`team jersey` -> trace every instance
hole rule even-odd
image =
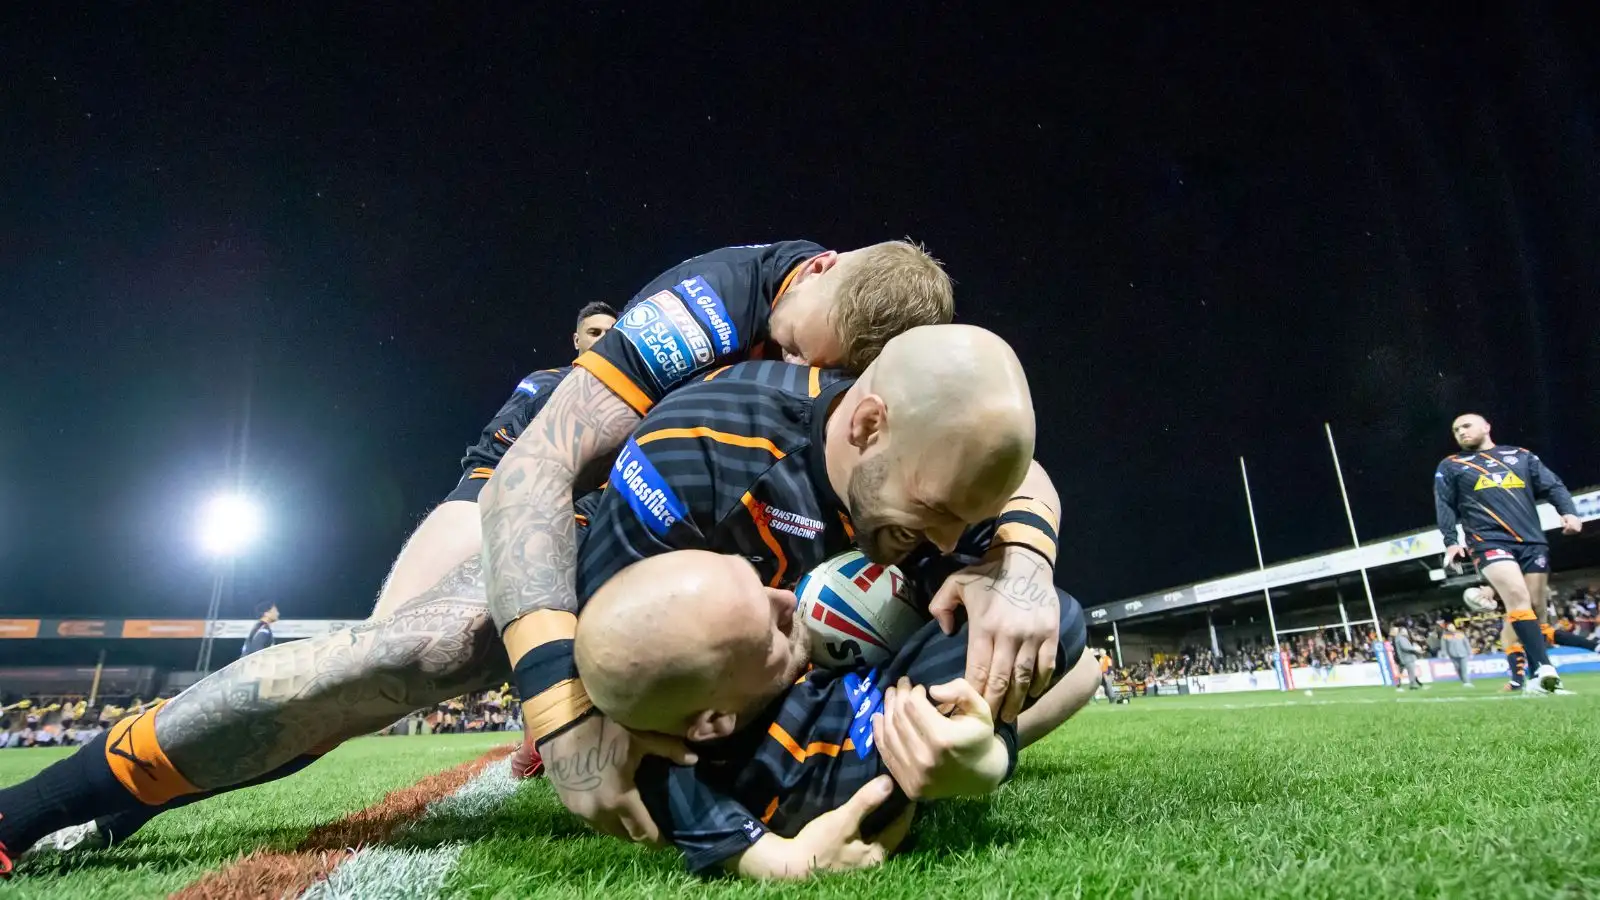
[[[543,407],[559,383],[573,370],[572,365],[560,368],[536,371],[523,378],[506,402],[484,428],[478,441],[468,448],[461,462],[463,473],[461,481],[446,499],[475,501],[483,487],[510,447]]]
[[[721,369],[671,393],[649,412],[618,451],[605,489],[578,502],[580,522],[587,521],[575,576],[579,610],[608,579],[635,561],[673,550],[704,549],[746,557],[769,586],[791,587],[806,570],[850,547],[854,534],[843,504],[829,485],[823,455],[827,409],[855,381],[850,375],[776,362],[754,362]],[[570,631],[552,631],[518,663],[533,711],[526,728],[537,742],[550,739],[581,719],[591,708],[578,680]]]
[[[769,339],[769,314],[793,280],[802,263],[827,251],[810,241],[785,241],[766,245],[729,247],[694,257],[662,273],[631,299],[613,329],[576,360],[641,415],[676,387],[717,366],[764,357]]]
[[[1448,456],[1437,465],[1434,483],[1438,526],[1447,547],[1460,543],[1455,530],[1459,522],[1466,534],[1469,545],[1490,542],[1547,544],[1536,506],[1539,501],[1550,501],[1560,515],[1576,515],[1576,507],[1566,485],[1534,454],[1525,448],[1498,446],[1491,449]]]
[[[726,740],[693,746],[700,760],[693,768],[676,766],[656,757],[645,758],[635,776],[640,795],[662,835],[681,850],[690,871],[704,872],[748,848],[768,831],[791,838],[808,823],[843,804],[872,779],[888,772],[873,742],[871,717],[882,710],[882,690],[904,676],[916,685],[938,685],[964,677],[968,637],[965,625],[953,635],[944,635],[937,623],[929,622],[881,669],[853,672],[813,669],[770,708],[767,715]],[[1087,633],[1081,605],[1058,588],[1061,616],[1056,672],[1063,674],[1076,664],[1086,645]],[[862,834],[873,835],[902,811],[909,798],[899,790],[863,823]],[[1015,725],[1000,723],[996,730],[1016,757]],[[921,597],[930,597],[938,584],[917,585]]]

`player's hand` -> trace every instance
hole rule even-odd
[[[979,690],[996,715],[1006,722],[1014,721],[1029,696],[1041,696],[1054,681],[1060,623],[1060,606],[1050,567],[1037,554],[1021,548],[1006,547],[1000,559],[962,570],[945,581],[930,603],[929,610],[947,635],[956,632],[956,608],[966,606],[969,628],[966,679]]]
[[[1460,571],[1459,561],[1467,555],[1467,550],[1465,546],[1457,544],[1446,548],[1443,560],[1443,567],[1455,567],[1458,572]]]
[[[842,871],[873,867],[881,864],[893,849],[878,840],[869,841],[861,838],[861,822],[891,796],[894,782],[887,776],[878,776],[860,789],[842,806],[820,816],[805,826],[792,840],[788,850],[794,862],[804,861],[808,874],[815,871]],[[880,839],[897,830],[892,825]],[[903,837],[905,831],[901,828],[898,836]]]
[[[874,741],[887,767],[904,792],[915,800],[932,800],[960,796],[983,796],[1003,781],[1008,762],[1005,747],[994,734],[994,723],[989,707],[972,686],[962,679],[924,689],[903,678],[886,692],[883,712],[872,718]],[[948,718],[940,714],[934,704],[954,706]]]
[[[605,717],[596,715],[539,745],[549,781],[565,807],[600,832],[638,842],[660,844],[659,831],[642,802],[633,778],[644,755],[663,755],[681,764],[693,764],[694,758],[680,742],[663,737],[633,734]]]
[[[1562,515],[1560,519],[1562,526],[1562,530],[1564,534],[1576,534],[1582,531],[1583,523],[1576,515]]]

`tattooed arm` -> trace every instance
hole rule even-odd
[[[508,451],[479,498],[488,573],[489,608],[513,663],[548,636],[550,627],[523,618],[539,611],[576,615],[577,607],[575,588],[576,540],[572,501],[577,476],[587,465],[616,451],[641,417],[591,373],[579,367],[560,383],[538,415]]]
[[[391,616],[311,639],[280,644],[248,656],[203,679],[160,708],[154,721],[158,744],[175,768],[195,786],[207,790],[236,785],[267,773],[308,751],[382,728],[414,710],[502,682],[505,672],[488,614],[478,556],[457,567],[429,591],[401,605]]]
[[[512,664],[531,663],[530,673],[542,667],[541,650],[574,637],[576,621],[576,536],[571,496],[581,470],[616,451],[641,417],[591,372],[579,367],[562,381],[538,415],[507,453],[480,496],[488,574],[489,606]],[[569,810],[602,832],[636,840],[653,841],[657,833],[632,781],[644,743],[599,715],[566,727],[590,707],[576,678],[556,684],[521,678],[524,668],[516,668],[528,739],[538,743],[558,797]]]
[[[930,610],[947,634],[955,632],[955,608],[966,607],[969,625],[966,680],[983,694],[998,718],[1014,722],[1028,696],[1040,697],[1053,683],[1061,606],[1054,585],[1054,565],[1060,505],[1059,495],[1045,470],[1034,460],[1015,497],[1000,518],[990,553],[983,564],[967,568],[945,580],[930,604]]]

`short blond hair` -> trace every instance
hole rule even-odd
[[[862,248],[838,286],[832,322],[842,342],[844,368],[861,373],[875,360],[890,339],[916,326],[948,324],[954,319],[953,283],[940,262],[921,245],[909,239],[881,243]]]

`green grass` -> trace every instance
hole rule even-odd
[[[1600,759],[1600,676],[1569,678],[1576,697],[1506,698],[1487,680],[1470,691],[1454,684],[1399,695],[1391,689],[1332,689],[1286,695],[1258,693],[1144,700],[1122,707],[1093,706],[1026,755],[1015,780],[988,802],[951,803],[927,809],[913,833],[915,845],[881,869],[795,887],[690,879],[673,853],[640,849],[583,832],[560,808],[545,784],[528,785],[495,812],[471,821],[439,821],[405,835],[404,846],[469,843],[444,890],[452,897],[744,896],[849,898],[956,896],[1205,898],[1210,897],[1600,897],[1600,806],[1594,794]],[[475,737],[373,739],[357,742],[299,777],[165,816],[123,849],[28,867],[0,896],[148,896],[173,889],[258,843],[289,847],[314,823],[370,802],[387,789],[477,754],[489,741]],[[0,751],[0,783],[14,780],[54,757],[42,752]]]
[[[126,844],[105,851],[63,855],[48,854],[26,861],[12,880],[0,884],[0,898],[157,898],[187,885],[244,853],[257,848],[292,850],[313,827],[374,804],[391,790],[412,784],[430,774],[476,758],[491,747],[508,741],[505,735],[425,739],[369,738],[349,742],[306,771],[276,783],[240,791],[161,815]],[[69,750],[0,750],[0,785],[13,783],[71,752]]]

